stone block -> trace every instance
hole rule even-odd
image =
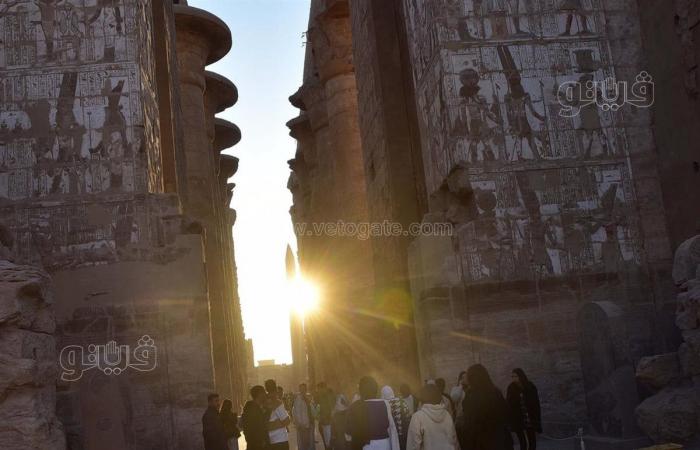
[[[640,448],[640,446],[649,445],[651,442],[647,437],[640,437],[625,439],[608,438],[596,436],[584,436],[585,450],[636,450]],[[573,448],[576,450],[581,450],[581,445],[579,440],[575,440]]]
[[[677,285],[681,285],[689,280],[696,278],[698,269],[700,265],[700,234],[685,241],[679,246],[674,255],[673,272],[673,278]]]
[[[700,286],[692,286],[691,290],[680,294],[677,300],[678,300],[676,312],[676,324],[681,330],[686,331],[700,328]]]
[[[639,382],[655,390],[661,389],[680,377],[680,365],[677,353],[667,353],[669,354],[657,355],[643,358],[639,361],[636,372],[636,377]]]
[[[692,438],[698,430],[698,414],[694,397],[694,388],[685,388],[681,389],[667,389],[647,399],[637,407],[635,412],[640,428],[657,443],[672,442],[685,442]]]

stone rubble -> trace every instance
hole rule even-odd
[[[698,446],[700,427],[700,234],[684,242],[676,251],[673,270],[674,281],[681,290],[678,299],[676,314],[676,325],[682,330],[683,342],[676,353],[660,355],[644,358],[638,364],[636,376],[639,383],[657,392],[637,406],[636,415],[639,427],[657,443],[669,442],[690,443]]]

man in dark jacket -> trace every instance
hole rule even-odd
[[[245,404],[242,417],[242,426],[247,445],[247,450],[264,450],[269,444],[268,423],[269,415],[265,412],[264,407],[267,396],[264,386],[255,385],[250,391],[250,395],[252,399]]]
[[[208,407],[202,418],[203,436],[204,440],[205,450],[227,450],[226,440],[222,422],[219,414],[220,402],[220,398],[218,394],[213,393],[208,396]]]

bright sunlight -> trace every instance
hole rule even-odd
[[[304,317],[311,313],[318,307],[320,300],[320,292],[318,287],[313,283],[299,276],[297,276],[288,282],[288,286],[291,302],[290,306],[292,311],[302,317]]]

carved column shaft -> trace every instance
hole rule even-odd
[[[186,6],[175,6],[177,33],[178,67],[180,73],[182,114],[183,126],[186,130],[184,138],[189,195],[185,209],[188,214],[201,222],[205,229],[206,241],[205,246],[208,288],[210,307],[210,324],[213,346],[212,350],[215,370],[216,389],[222,395],[239,401],[234,381],[235,327],[232,304],[234,300],[233,286],[230,274],[231,264],[225,246],[227,242],[225,235],[231,231],[223,222],[223,196],[218,181],[219,166],[218,155],[214,155],[212,134],[209,130],[213,121],[205,97],[207,84],[204,67],[225,55],[230,48],[231,42],[230,32],[224,23],[214,16],[204,11]]]

